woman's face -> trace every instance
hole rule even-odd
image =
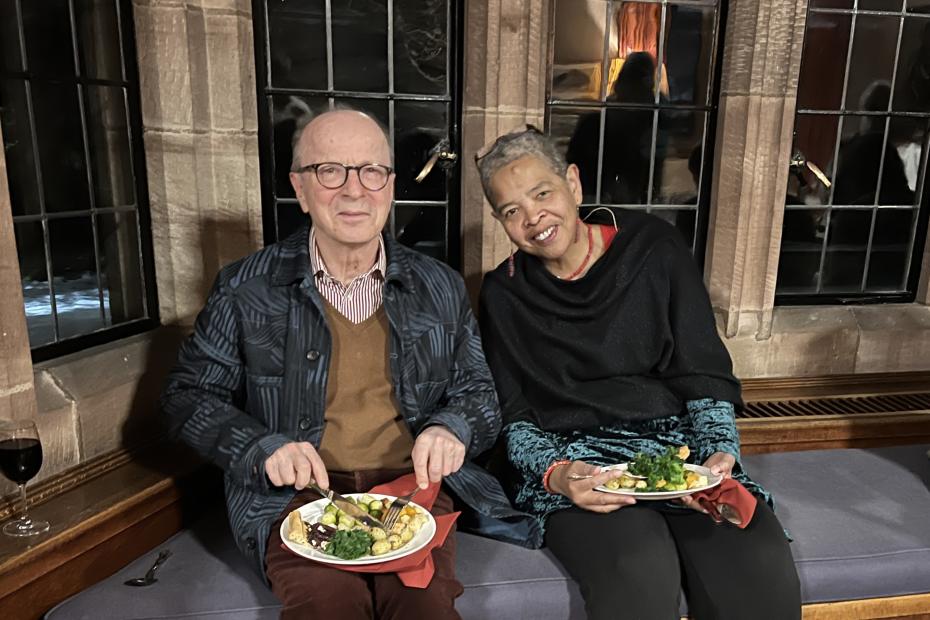
[[[533,156],[524,156],[503,167],[491,178],[489,187],[494,216],[500,221],[509,237],[519,249],[545,260],[555,260],[561,257],[573,243],[578,222],[577,206],[581,203],[582,194],[578,168],[574,165],[569,166],[565,177],[558,176],[543,160]]]

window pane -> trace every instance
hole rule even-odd
[[[558,0],[556,4],[555,31],[554,36],[551,96],[556,99],[596,100],[600,98],[607,4],[601,0]]]
[[[446,238],[446,207],[437,206],[395,205],[394,228],[396,238],[403,244],[443,262],[447,259]]]
[[[596,195],[598,164],[598,151],[600,143],[600,111],[587,108],[570,108],[560,107],[550,107],[549,124],[549,133],[558,148],[565,156],[568,162],[577,165],[580,171],[583,193],[583,202],[587,204],[596,203]]]
[[[831,115],[810,115],[800,114],[796,116],[793,152],[800,152],[802,156],[820,168],[829,179],[834,179],[833,164],[839,117]],[[809,169],[803,168],[799,170],[792,169],[789,179],[786,204],[828,204],[830,192]]]
[[[326,89],[328,72],[326,47],[325,0],[290,0],[286,2],[266,2],[269,30],[270,80],[273,86],[287,88]]]
[[[17,250],[22,281],[25,309],[30,345],[34,347],[54,341],[54,320],[52,312],[44,248],[43,232],[41,222],[21,222],[14,225]]]
[[[928,127],[928,118],[893,117],[890,122],[888,149],[893,149],[898,158],[891,156],[886,157],[882,178],[882,204],[914,204],[924,145]],[[885,201],[887,191],[889,200]]]
[[[907,251],[911,242],[912,228],[916,211],[909,209],[880,209],[877,213],[872,242],[867,281],[867,288],[896,291],[902,289],[907,273]]]
[[[135,204],[134,176],[132,162],[132,155],[128,131],[124,89],[120,87],[87,86],[85,90],[86,94],[86,117],[95,195],[97,208]]]
[[[655,178],[654,183],[655,191],[652,200],[652,204],[697,204],[698,192],[701,170],[702,145],[706,113],[683,110],[660,110],[659,117],[654,172]]]
[[[843,140],[840,146],[834,181],[833,205],[865,205],[874,204],[879,169],[884,141],[885,117],[863,116],[847,116],[843,122]],[[885,160],[898,156],[893,150],[887,150]]]
[[[97,216],[98,235],[100,251],[101,282],[103,286],[104,308],[107,326],[145,317],[143,282],[140,261],[140,247],[136,214],[133,210]]]
[[[28,72],[37,77],[66,77],[74,75],[74,61],[68,0],[46,0],[41,2],[27,1],[20,1],[22,13],[27,56]]]
[[[668,222],[677,228],[680,233],[689,247],[693,248],[694,244],[696,217],[697,214],[696,209],[653,209],[651,213]]]
[[[272,107],[274,168],[275,192],[276,197],[294,198],[295,194],[289,179],[293,153],[293,142],[297,128],[315,115],[328,110],[328,100],[324,97],[300,97],[292,95],[276,95],[269,98]],[[300,162],[306,164],[315,162]]]
[[[92,221],[91,217],[77,217],[75,218],[54,219],[48,221],[55,298],[58,316],[59,334],[62,339],[87,333],[104,327],[101,311],[96,270]]]
[[[930,113],[930,19],[909,17],[905,21],[903,30],[895,88],[895,94],[893,107],[894,111],[904,111]],[[930,12],[930,3],[925,11]]]
[[[860,292],[866,254],[864,251],[827,251],[825,255],[822,287],[822,291],[826,293],[856,293]]]
[[[805,251],[799,252],[782,250],[779,261],[776,294],[789,294],[812,293],[816,292],[819,267],[821,255],[820,251],[812,252]]]
[[[338,90],[352,90],[372,92],[386,92],[388,87],[387,66],[387,19],[386,0],[357,0],[353,2],[331,2],[332,18],[334,87]]]
[[[16,13],[16,0],[0,0],[0,69],[15,71],[23,71],[18,25]]]
[[[40,202],[30,122],[26,97],[25,82],[20,80],[0,80],[0,127],[2,131],[7,171],[7,177],[13,215],[35,214],[40,212]]]
[[[71,84],[32,81],[33,103],[45,199],[46,211],[53,212],[71,210],[85,210],[90,208],[84,148],[76,86]]]
[[[297,231],[306,221],[308,217],[297,203],[279,203],[276,205],[277,215],[277,239],[282,240]]]
[[[119,34],[119,26],[116,8],[113,0],[74,0],[74,9],[78,35],[78,48],[82,74],[88,77],[118,81],[123,79]]]
[[[873,213],[872,209],[833,209],[830,219],[829,230],[827,242],[828,249],[859,250],[865,250],[868,242]]]
[[[419,0],[395,0],[393,21],[394,35],[394,83],[396,92],[440,95],[446,93],[446,72],[448,35],[447,30],[447,2],[433,3],[423,2]]]
[[[706,105],[710,83],[711,57],[714,46],[714,21],[715,7],[709,6],[669,5],[666,19],[665,56],[664,62],[668,85],[668,100],[675,103]]]
[[[666,99],[669,93],[668,84],[667,65],[660,70],[656,68],[661,22],[661,5],[652,3],[617,2],[610,29],[612,37],[607,90],[607,100],[629,102],[651,102],[656,100],[658,89]],[[683,74],[687,73],[687,67],[681,67]],[[616,51],[612,48],[616,39]],[[659,88],[654,87],[658,82]]]
[[[396,170],[395,197],[401,200],[445,200],[447,183],[445,171],[438,162],[422,183],[416,183],[415,179],[430,157],[430,150],[447,135],[448,120],[446,114],[447,105],[443,103],[396,101],[395,106],[395,166]]]
[[[820,252],[823,242],[826,223],[826,209],[786,209],[784,217],[781,246],[783,251],[799,251]]]
[[[652,110],[632,109],[607,109],[604,139],[604,149],[601,178],[601,202],[609,204],[647,204],[650,191],[650,167],[654,114]],[[657,176],[652,187],[656,188]]]
[[[858,7],[861,10],[894,11],[900,11],[902,7],[902,0],[859,0]]]
[[[852,9],[854,0],[810,0],[809,6],[812,8],[829,8]]]
[[[799,79],[797,105],[799,109],[839,109],[841,102],[851,22],[851,16],[847,14],[835,14],[809,13],[806,28]]]
[[[869,15],[859,15],[856,21],[855,34],[851,59],[845,106],[847,110],[885,111],[889,108],[890,90],[897,43],[900,18]]]
[[[907,11],[922,14],[930,14],[930,0],[907,0]]]

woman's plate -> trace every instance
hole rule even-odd
[[[330,555],[319,549],[307,545],[295,543],[287,538],[288,530],[288,519],[282,522],[280,530],[281,539],[290,550],[299,555],[320,562],[335,565],[365,565],[381,563],[401,558],[412,554],[426,546],[432,539],[436,532],[436,523],[429,511],[414,502],[410,502],[409,506],[413,506],[425,514],[429,520],[416,533],[409,542],[397,549],[378,556],[366,555],[353,560],[346,560]],[[298,509],[304,521],[311,524],[319,522],[330,500],[320,499],[302,506]],[[345,496],[356,498],[367,495],[379,500],[385,498],[391,501],[397,498],[393,496],[374,493],[352,493]]]
[[[708,484],[681,491],[644,491],[624,488],[610,489],[603,485],[596,486],[595,490],[607,493],[632,496],[642,500],[661,500],[679,498],[712,488],[720,484],[722,476],[714,474],[707,468],[700,465],[684,464],[684,469],[707,477]],[[628,469],[629,463],[620,464],[602,467],[602,471],[613,470],[619,470],[624,471]]]

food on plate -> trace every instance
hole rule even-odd
[[[353,560],[367,555],[378,556],[400,548],[410,542],[416,534],[429,520],[425,512],[410,503],[406,506],[390,531],[365,525],[330,503],[324,509],[322,516],[314,523],[306,523],[297,509],[288,515],[288,539],[298,544],[307,545],[344,560]],[[378,499],[365,494],[356,498],[351,496],[347,498],[360,508],[379,520],[386,512],[392,500],[388,498]]]
[[[707,486],[708,480],[706,476],[684,469],[684,462],[691,455],[688,446],[682,446],[678,448],[667,447],[665,451],[656,455],[638,453],[629,464],[626,471],[619,477],[609,481],[604,485],[610,490],[630,489],[636,492],[653,492],[682,491]]]

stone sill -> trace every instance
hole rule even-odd
[[[930,307],[918,304],[885,304],[862,306],[804,306],[778,307],[774,309],[771,336],[764,339],[757,339],[757,320],[740,320],[741,328],[734,337],[726,338],[722,321],[718,318],[718,330],[733,359],[735,372],[740,379],[770,377],[799,377],[827,375],[926,371],[930,369]]]

